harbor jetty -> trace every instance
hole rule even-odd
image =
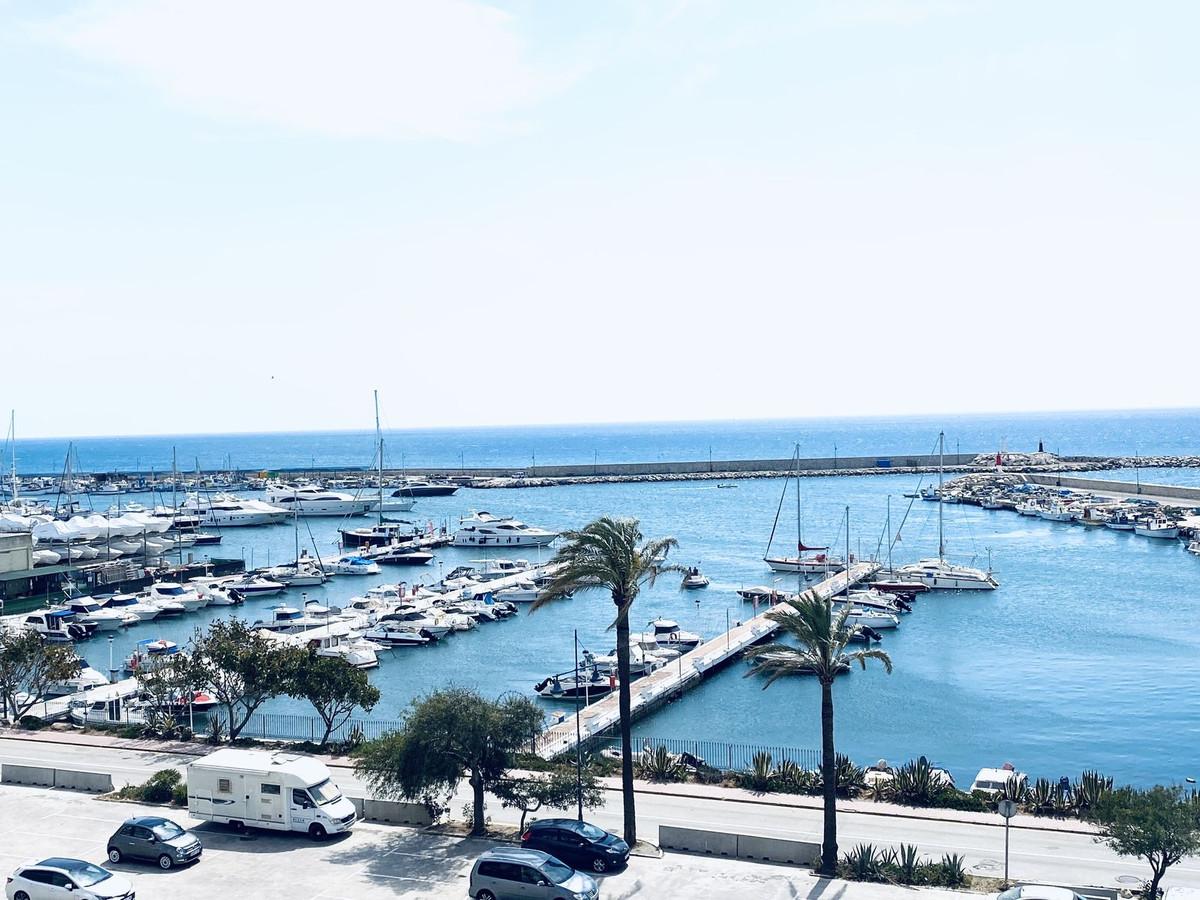
[[[735,625],[725,633],[703,643],[657,670],[631,684],[631,717],[635,720],[647,714],[723,667],[749,647],[768,639],[779,627],[768,615],[768,611]],[[605,697],[582,708],[577,723],[574,714],[566,715],[543,732],[536,741],[537,754],[546,759],[552,759],[575,749],[578,743],[587,746],[619,723],[619,694],[613,691]],[[877,563],[861,562],[852,565],[849,571],[833,575],[808,589],[823,598],[832,597],[869,578],[881,568]]]

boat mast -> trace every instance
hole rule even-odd
[[[802,593],[803,583],[805,577],[803,571],[802,511],[801,506],[799,466],[800,445],[797,441],[794,452],[794,468],[796,495],[797,529],[797,594]]]
[[[888,545],[888,549],[887,553],[889,577],[894,577],[891,573],[893,572],[892,555],[892,535],[890,521],[890,493],[887,497],[887,510],[886,525]]]
[[[10,416],[11,465],[10,470],[12,502],[15,504],[18,498],[18,482],[16,466],[15,433],[15,410],[12,410]]]
[[[939,550],[939,562],[944,562],[944,514],[942,493],[944,472],[944,431],[939,434],[938,501],[938,528]]]
[[[379,413],[378,393],[377,388],[374,392],[375,420],[377,436],[378,464],[378,525],[383,526],[383,443]]]

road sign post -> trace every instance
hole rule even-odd
[[[1009,880],[1009,827],[1011,818],[1017,814],[1017,805],[1015,801],[1005,799],[999,801],[997,807],[997,812],[1004,818],[1005,824],[1004,874],[1004,883],[1007,884]]]

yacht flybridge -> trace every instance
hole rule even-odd
[[[267,486],[265,498],[268,503],[286,510],[295,510],[297,515],[304,517],[327,516],[360,516],[375,508],[378,500],[372,497],[356,498],[349,494],[326,490],[316,485],[310,484],[296,486],[273,483]]]
[[[510,517],[498,517],[486,512],[477,512],[471,516],[460,520],[459,527],[454,536],[453,545],[460,547],[484,547],[501,549],[548,545],[559,535],[555,532],[529,525]]]

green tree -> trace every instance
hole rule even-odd
[[[565,541],[550,564],[558,567],[552,581],[541,591],[531,608],[534,612],[546,603],[589,589],[608,590],[615,608],[616,645],[620,727],[622,740],[622,781],[625,841],[632,847],[636,842],[636,822],[634,788],[634,767],[631,743],[630,642],[629,612],[644,583],[652,585],[659,573],[683,571],[680,566],[667,566],[664,561],[677,542],[674,538],[663,538],[644,541],[637,519],[601,517],[580,530],[564,533]]]
[[[837,758],[834,741],[834,708],[832,688],[836,675],[848,670],[852,663],[858,663],[865,669],[868,660],[879,660],[889,674],[892,670],[891,658],[881,649],[869,649],[847,652],[846,647],[855,636],[859,626],[849,624],[850,605],[845,605],[835,614],[832,602],[810,591],[775,607],[766,614],[787,635],[795,640],[795,644],[775,642],[750,649],[747,654],[753,658],[753,666],[748,675],[761,673],[767,676],[764,689],[784,676],[811,675],[817,678],[821,688],[822,763],[822,783],[824,806],[824,832],[822,846],[821,873],[831,876],[835,874],[837,863],[836,800],[837,784]]]
[[[378,795],[422,801],[432,807],[444,808],[465,775],[473,791],[472,835],[485,833],[484,794],[504,778],[516,755],[542,726],[543,712],[527,698],[514,695],[492,701],[467,688],[456,687],[433,692],[414,701],[401,729],[362,746],[356,769]]]
[[[66,645],[46,643],[36,632],[22,629],[6,629],[0,626],[0,720],[16,722],[38,703],[46,694],[50,684],[76,677],[81,669],[81,664],[72,647]]]
[[[183,654],[176,654],[161,660],[147,660],[139,669],[136,675],[141,695],[149,702],[146,708],[146,726],[151,733],[163,737],[172,737],[179,729],[170,710],[177,703],[184,702],[194,687],[194,666]]]
[[[309,701],[324,724],[325,730],[320,743],[323,748],[328,742],[332,733],[348,722],[355,709],[371,710],[380,700],[380,691],[370,683],[366,673],[337,658],[322,656],[310,651],[293,676],[293,686],[289,691],[292,695]]]
[[[194,683],[211,687],[214,698],[226,711],[230,741],[235,740],[258,708],[269,699],[289,692],[296,672],[306,657],[306,650],[281,644],[258,632],[240,619],[211,621],[206,632],[197,629],[191,641],[191,658]]]
[[[545,774],[533,774],[524,778],[506,778],[494,785],[491,790],[506,808],[521,809],[519,828],[523,833],[527,816],[545,806],[558,809],[574,808],[581,797],[584,809],[593,809],[604,805],[603,790],[593,772],[587,768],[583,769],[579,779],[574,768],[557,768]]]
[[[1128,787],[1114,791],[1099,800],[1091,814],[1102,830],[1096,840],[1106,844],[1120,855],[1142,857],[1150,864],[1152,876],[1144,896],[1156,900],[1161,880],[1169,868],[1185,857],[1200,852],[1200,804],[1195,793],[1178,786],[1156,786],[1146,790]]]

